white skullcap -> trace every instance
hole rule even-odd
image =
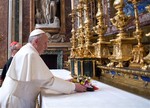
[[[32,31],[29,36],[30,37],[34,36],[45,33],[43,30],[39,29],[36,29]]]

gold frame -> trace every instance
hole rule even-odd
[[[64,33],[66,33],[65,22],[65,0],[60,0],[60,5],[61,3],[60,7],[61,5],[60,10],[60,15],[61,13],[60,17],[61,15],[60,22],[60,28],[43,28],[41,29],[47,32],[54,33],[66,34]],[[34,23],[35,17],[35,4],[34,0],[30,0],[30,32],[35,29],[35,21]]]

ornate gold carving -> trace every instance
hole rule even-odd
[[[127,25],[128,24],[130,20],[130,16],[126,16],[124,12],[123,11],[124,4],[124,0],[115,0],[114,2],[114,6],[117,11],[116,16],[115,17],[110,19],[113,25],[117,27],[119,31],[119,34],[116,35],[120,38],[125,38],[127,35],[125,31],[124,30]]]
[[[130,66],[130,67],[134,67],[141,68],[142,67],[144,62],[143,58],[144,56],[144,51],[145,53],[143,46],[141,42],[143,36],[143,32],[140,27],[140,24],[138,14],[137,3],[142,0],[128,0],[130,3],[131,1],[134,7],[135,18],[135,22],[136,28],[135,32],[133,32],[133,36],[137,39],[138,43],[139,44],[135,46],[132,51],[133,59],[133,61],[131,61]]]
[[[145,7],[150,14],[150,5],[149,5]]]
[[[149,54],[143,58],[145,64],[144,65],[142,68],[143,70],[147,70],[150,69],[150,48],[149,50]],[[150,5],[146,7],[146,8],[150,14]],[[150,36],[150,31],[147,35],[146,33],[146,36]]]
[[[132,58],[131,53],[132,48],[132,44],[131,44],[134,38],[127,38],[128,35],[127,34],[125,31],[125,28],[129,22],[130,18],[130,16],[126,16],[123,11],[124,4],[124,0],[115,0],[114,2],[114,6],[117,11],[116,16],[110,19],[113,25],[117,27],[119,31],[120,32],[116,35],[118,36],[116,39],[110,40],[112,42],[113,46],[113,55],[108,58],[112,61],[106,66],[113,66],[114,64],[114,62],[118,62],[118,65],[115,67],[123,67],[123,63],[124,61],[128,61]]]
[[[96,26],[94,27],[93,28],[96,33],[97,33],[99,38],[98,37],[98,42],[94,44],[95,48],[95,56],[98,58],[108,58],[108,56],[110,56],[108,45],[111,43],[105,41],[104,37],[104,33],[105,33],[107,29],[107,25],[104,24],[103,10],[102,5],[102,0],[98,0],[98,4],[97,7],[98,5],[98,10],[96,15],[97,21],[98,21]]]
[[[144,48],[141,42],[143,36],[143,32],[140,27],[140,24],[138,16],[137,7],[137,3],[141,0],[127,0],[133,3],[135,14],[135,21],[136,29],[133,34],[134,37],[128,37],[128,33],[126,31],[126,27],[130,21],[130,16],[125,15],[123,11],[124,5],[124,0],[114,0],[114,6],[117,11],[115,16],[114,17],[110,19],[113,25],[118,29],[118,33],[116,38],[111,40],[107,43],[106,38],[104,35],[107,29],[107,26],[104,21],[104,17],[102,5],[102,0],[97,0],[96,3],[97,3],[96,7],[97,11],[96,15],[97,25],[93,27],[92,26],[92,22],[90,18],[90,12],[91,0],[79,0],[79,4],[77,5],[77,9],[73,9],[72,12],[72,34],[71,43],[72,45],[70,58],[71,56],[75,61],[73,65],[75,69],[75,73],[85,74],[83,69],[85,68],[82,63],[86,61],[86,59],[90,59],[89,58],[93,60],[93,68],[96,64],[101,70],[102,68],[102,73],[107,72],[111,70],[114,70],[117,74],[121,74],[124,78],[129,78],[135,75],[132,74],[134,74],[140,76],[147,76],[149,77],[150,75],[147,70],[147,68],[150,68],[150,52],[145,58],[144,55],[145,53]],[[78,24],[79,24],[77,29],[75,29],[75,21],[77,17],[78,19]],[[111,48],[110,47],[110,42],[113,48],[112,55],[110,55]],[[81,64],[80,65],[81,70],[77,69],[79,68],[77,64],[78,60]],[[146,70],[138,69],[137,68],[138,67],[140,67],[142,66],[144,67],[141,67]],[[124,67],[125,65],[129,67],[125,68],[116,68],[119,67]],[[97,37],[93,34],[93,31],[99,36]],[[92,38],[96,39],[98,40],[93,42]],[[109,59],[111,62],[105,66],[107,62],[108,63]],[[130,68],[131,67],[136,67],[136,68],[136,69]],[[116,66],[114,67],[107,67],[109,66]],[[137,44],[134,46],[133,48],[133,44]],[[107,61],[104,64],[103,61]],[[95,76],[95,73],[92,74]],[[112,78],[114,78],[113,75]],[[94,69],[93,72],[95,71]]]
[[[143,59],[145,63],[145,64],[142,68],[143,70],[147,70],[150,69],[150,52],[149,50],[149,54],[145,57]]]
[[[135,74],[133,75],[146,76],[150,77],[150,73],[147,71],[138,70],[134,69],[136,70],[132,69],[119,68],[113,67],[101,66],[97,66],[100,68],[104,71],[105,70],[114,70],[116,72],[121,72],[125,74],[131,75]]]
[[[130,62],[132,63],[137,63],[142,64],[143,62],[143,55],[144,51],[143,46],[139,45],[137,45],[137,47],[136,45],[134,49],[133,47],[132,53],[133,57],[133,61]]]
[[[84,56],[84,35],[83,22],[83,0],[79,0],[79,5],[78,3],[77,9],[79,20],[79,24],[80,24],[77,30],[77,35],[76,33],[78,42],[77,52],[78,50],[77,57],[79,58],[83,58]]]
[[[85,35],[84,36],[85,40],[85,44],[84,57],[89,57],[87,58],[91,57],[95,57],[94,53],[93,55],[94,49],[93,45],[90,44],[92,44],[91,41],[92,34],[91,29],[90,25],[91,27],[91,23],[89,15],[89,6],[88,5],[91,0],[83,0],[85,13],[85,18],[84,25],[85,29],[84,30]]]
[[[72,58],[76,57],[76,44],[75,31],[75,17],[76,13],[75,15],[75,9],[73,9],[71,14],[72,20],[72,31],[71,29],[72,35],[72,39],[71,37],[70,41],[72,45],[70,56],[70,58]]]

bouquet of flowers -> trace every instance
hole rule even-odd
[[[76,76],[78,75],[74,75],[73,77],[74,78],[69,81],[76,83],[81,83],[79,84],[83,85],[87,87],[87,91],[93,91],[98,89],[96,86],[92,85],[91,81],[91,77],[86,76],[84,75],[85,76],[80,75]]]

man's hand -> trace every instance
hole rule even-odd
[[[75,83],[75,91],[80,92],[85,92],[87,88],[87,87],[84,86],[78,83]]]

